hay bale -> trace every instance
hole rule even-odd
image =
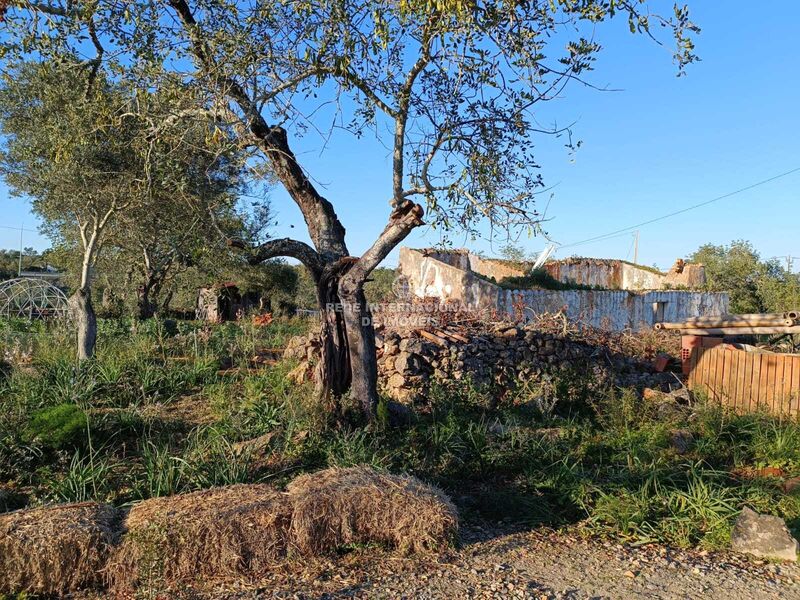
[[[286,541],[291,518],[291,507],[285,495],[265,485],[234,485],[175,496],[151,499],[137,504],[130,510],[124,522],[124,538],[109,562],[107,571],[110,586],[118,591],[139,589],[168,589],[182,583],[238,576],[247,577],[260,574],[286,554]]]
[[[453,542],[458,531],[458,516],[455,507],[443,492],[412,477],[382,474],[369,467],[360,466],[346,469],[333,468],[298,477],[287,487],[293,506],[291,533],[293,543],[302,553],[315,555],[328,553],[345,545],[356,543],[381,543],[405,553],[441,550]]]
[[[0,593],[18,593],[23,592],[51,595],[62,595],[101,583],[99,572],[103,569],[119,534],[120,513],[109,505],[93,502],[27,509],[0,515]]]

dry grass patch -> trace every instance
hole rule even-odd
[[[100,574],[118,537],[119,529],[119,512],[111,506],[93,502],[22,510],[0,515],[0,593],[14,593],[25,592],[50,595],[62,595],[100,583]]]
[[[455,507],[443,492],[412,477],[382,474],[369,467],[355,467],[343,469],[333,468],[298,477],[289,484],[288,491],[294,507],[291,530],[293,544],[303,553],[313,555],[323,554],[350,544],[381,543],[405,553],[435,551],[445,548],[454,541],[458,528],[458,516]]]
[[[285,495],[265,485],[235,485],[176,496],[148,500],[133,506],[125,520],[125,537],[109,563],[108,576],[112,588],[117,590],[152,589],[165,589],[191,581],[254,576],[264,572],[286,553],[286,542],[291,519],[291,507]]]

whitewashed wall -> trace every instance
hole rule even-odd
[[[564,310],[568,318],[595,327],[616,331],[650,329],[657,321],[657,303],[663,302],[663,321],[679,321],[698,316],[711,316],[725,314],[728,310],[729,297],[727,293],[715,293],[680,291],[652,291],[646,292],[578,290],[559,291],[537,290],[500,290],[498,299],[499,309],[513,316],[518,312],[515,306],[523,306],[526,318],[539,314]]]

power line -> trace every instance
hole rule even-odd
[[[18,227],[4,226],[0,225],[0,228],[16,231],[23,231],[33,233],[38,233],[38,231],[34,230],[27,229],[22,227]]]
[[[603,235],[597,236],[576,242],[560,246],[560,248],[567,248],[593,242],[607,239],[665,219],[682,214],[718,201],[744,192],[787,176],[800,171],[800,166],[790,170],[736,190],[711,199],[634,225],[613,231]]]

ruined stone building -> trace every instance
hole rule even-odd
[[[657,322],[684,320],[693,317],[728,313],[729,294],[697,291],[706,281],[702,265],[686,264],[680,259],[667,274],[622,261],[574,258],[546,263],[544,268],[552,278],[572,289],[515,289],[508,281],[529,275],[530,266],[510,261],[483,258],[464,250],[446,251],[401,247],[398,271],[407,279],[409,293],[418,298],[437,298],[442,301],[457,302],[470,309],[487,310],[511,317],[528,319],[537,314],[563,311],[570,320],[613,331],[649,329]]]

